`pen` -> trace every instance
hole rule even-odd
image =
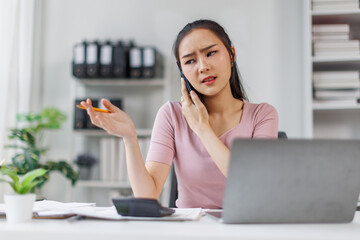
[[[98,108],[92,107],[93,110],[97,112],[112,113],[110,111]],[[86,108],[84,106],[80,105],[76,105],[76,107],[81,109],[86,110]]]

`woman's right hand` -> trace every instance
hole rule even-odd
[[[91,120],[92,124],[103,129],[112,135],[125,138],[136,137],[136,130],[134,125],[130,117],[123,111],[114,105],[109,101],[105,99],[101,100],[102,104],[111,112],[109,113],[95,112],[92,108],[92,101],[88,98],[86,102],[82,101],[80,104],[85,107],[89,116]]]

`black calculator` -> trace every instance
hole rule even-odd
[[[123,216],[146,217],[162,217],[172,215],[176,211],[173,209],[162,206],[158,201],[154,199],[140,198],[134,198],[113,198],[112,201],[118,213]]]

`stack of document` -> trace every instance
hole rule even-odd
[[[351,100],[355,103],[360,96],[360,82],[359,71],[317,71],[313,73],[314,99],[319,100]]]
[[[314,56],[328,57],[341,56],[359,56],[360,52],[360,43],[359,39],[350,39],[351,32],[349,24],[316,24],[312,26],[313,53]]]
[[[88,207],[94,207],[97,205],[94,203],[83,203],[73,202],[65,203],[54,201],[44,200],[42,201],[38,201],[34,203],[33,211],[34,213],[34,217],[37,218],[66,218],[70,216],[74,216],[75,215],[74,211],[81,208]]]

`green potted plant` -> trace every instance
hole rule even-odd
[[[1,166],[3,162],[0,165],[0,174],[8,176],[9,180],[4,179],[0,179],[1,182],[7,182],[12,188],[15,194],[5,194],[4,197],[6,217],[9,223],[13,223],[26,222],[31,220],[32,216],[33,205],[35,200],[35,194],[33,193],[36,186],[42,183],[46,179],[42,178],[47,172],[47,170],[40,168],[32,170],[27,173],[20,178],[18,175],[17,169],[13,167]]]
[[[44,169],[47,171],[40,176],[41,180],[35,187],[40,188],[49,178],[49,173],[53,171],[58,171],[71,181],[72,185],[74,185],[78,179],[78,174],[67,161],[63,160],[57,161],[48,160],[44,161],[41,157],[47,152],[48,148],[42,146],[41,141],[46,130],[55,130],[60,128],[62,122],[66,120],[66,116],[60,111],[55,108],[46,108],[39,114],[30,113],[28,114],[18,114],[17,119],[19,127],[10,129],[9,139],[11,143],[4,147],[15,149],[15,154],[12,158],[11,163],[7,166],[12,169],[19,175],[24,175],[35,169]]]

